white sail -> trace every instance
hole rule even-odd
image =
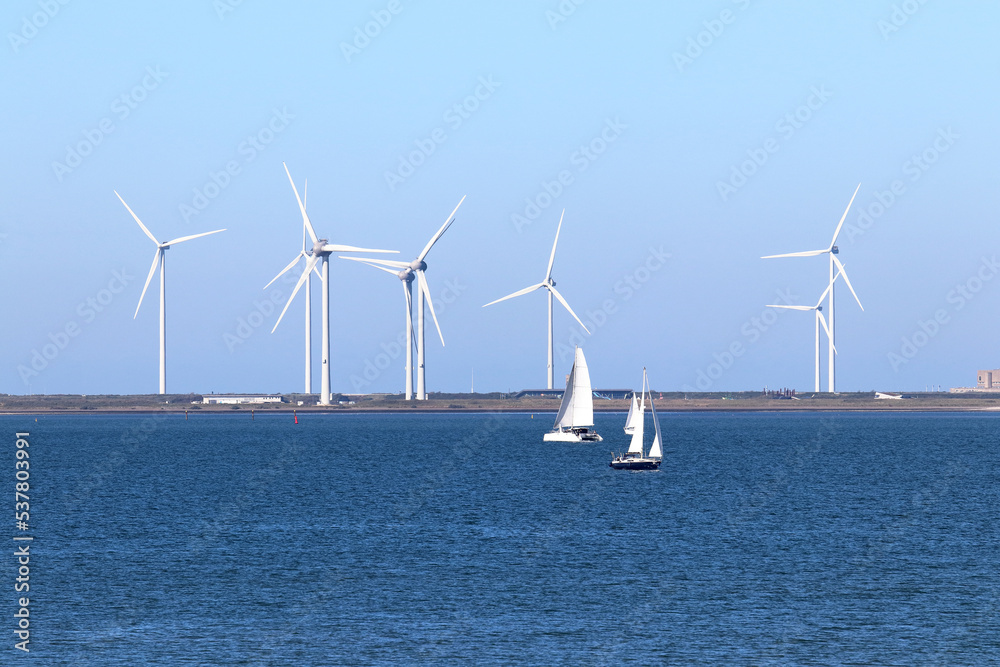
[[[662,459],[662,440],[660,427],[658,418],[655,411],[655,406],[652,394],[650,390],[650,404],[652,417],[655,428],[655,435],[654,440],[649,451],[649,458]]]
[[[638,406],[635,393],[633,392],[631,403],[624,430],[626,434],[632,434],[634,430],[636,421],[637,420]]]
[[[633,426],[632,437],[628,451],[629,454],[635,454],[642,457],[643,451],[644,421],[646,384],[645,379],[645,371],[642,385],[641,398]],[[633,395],[633,406],[635,402],[635,398]]]
[[[589,427],[594,425],[593,410],[593,392],[588,367],[582,349],[577,347],[575,353],[574,372],[571,380],[573,384],[572,421],[572,427]]]
[[[563,394],[561,404],[555,420],[554,429],[558,430],[564,427],[569,428],[572,424],[572,417],[573,411],[571,407],[574,395],[574,382],[576,371],[575,363],[568,378],[566,388]]]

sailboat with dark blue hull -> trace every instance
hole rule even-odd
[[[632,437],[628,451],[624,454],[614,455],[609,466],[615,469],[630,470],[658,470],[662,460],[662,439],[659,422],[656,413],[651,391],[648,391],[648,380],[646,371],[644,367],[642,390],[638,401],[634,392],[625,428],[625,433],[631,433]],[[655,429],[655,437],[647,453],[643,443],[645,416],[645,404],[647,393]]]

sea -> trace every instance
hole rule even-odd
[[[257,414],[237,409],[228,414],[0,416],[3,450],[0,474],[8,547],[1,559],[0,663],[52,665],[984,665],[1000,663],[1000,413],[660,413],[665,457],[659,471],[631,472],[610,469],[611,452],[627,448],[623,414],[597,414],[596,427],[605,441],[595,444],[542,443],[553,414],[299,414]],[[22,530],[14,521],[16,432],[28,432],[30,519]],[[30,592],[16,594],[17,548],[30,544]],[[21,596],[30,612],[28,653],[15,647]]]

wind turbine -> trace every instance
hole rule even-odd
[[[313,243],[313,248],[309,252],[305,267],[293,291],[272,330],[275,331],[292,301],[318,263],[322,262],[322,343],[321,350],[322,360],[320,405],[330,405],[330,369],[329,286],[329,257],[334,252],[359,252],[396,253],[399,251],[360,248],[352,246],[329,244],[327,239],[318,237],[307,214],[303,201],[299,195],[286,164],[283,163],[298,204],[305,226]],[[300,254],[286,270],[301,258]]]
[[[438,321],[434,310],[430,292],[425,273],[428,265],[425,260],[430,250],[455,220],[455,215],[466,197],[464,195],[444,223],[428,242],[416,259],[409,263],[400,261],[347,257],[342,258],[360,262],[397,276],[402,283],[406,299],[407,319],[407,351],[405,387],[406,400],[413,400],[413,370],[412,359],[413,337],[412,308],[412,284],[415,277],[418,283],[418,330],[416,339],[417,355],[417,400],[426,400],[424,333],[424,298],[426,300],[443,346],[445,345]]]
[[[823,308],[822,303],[833,287],[833,283],[830,283],[818,299],[816,305],[812,307],[795,305],[782,305],[770,304],[766,307],[773,308],[781,308],[800,311],[815,311],[815,392],[820,392],[820,325],[826,333],[829,339],[832,339],[831,330],[822,313]],[[842,274],[838,270],[837,278]],[[836,354],[835,346],[832,351]]]
[[[161,242],[157,240],[115,190],[116,195],[143,231],[158,246],[133,318],[136,318],[143,299],[154,273],[159,265],[160,274],[159,342],[159,394],[166,394],[165,371],[166,348],[165,301],[165,251],[175,244],[224,231],[223,229],[197,234],[185,236],[166,242]]]
[[[305,394],[312,394],[311,366],[312,362],[311,326],[311,281],[312,273],[306,276],[305,287],[305,354],[304,358],[305,374]],[[306,239],[307,229],[303,222],[302,231],[302,248],[299,254],[262,289],[266,289],[279,278],[292,268],[304,257],[308,261],[312,251],[306,249]],[[303,197],[303,206],[307,206],[307,180]],[[313,272],[321,278],[318,269],[314,265]]]
[[[836,228],[830,245],[825,249],[767,256],[762,259],[790,257],[808,257],[828,254],[830,259],[829,264],[829,328],[828,373],[828,392],[835,393],[835,319],[834,296],[835,268],[839,270],[838,275],[843,275],[844,280],[862,311],[864,310],[843,266],[838,257],[839,250],[836,244],[837,239],[846,219],[847,215],[860,188],[860,183],[856,189]]]
[[[577,316],[568,303],[555,287],[556,283],[551,277],[555,254],[565,209],[563,209],[557,230],[544,280],[537,284],[528,287],[484,305],[485,307],[532,292],[543,287],[548,291],[548,351],[547,388],[553,389],[553,295],[560,302],[589,335],[589,330]]]

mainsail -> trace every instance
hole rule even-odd
[[[644,370],[644,375],[642,389],[640,393],[641,399],[635,418],[633,426],[632,437],[628,451],[629,454],[636,454],[642,457],[643,451],[644,423],[646,379]],[[633,394],[633,406],[635,402],[635,398]],[[632,415],[630,411],[630,422]]]
[[[575,359],[555,422],[555,428],[566,429],[578,427],[588,427],[593,425],[593,395],[589,372],[584,355],[581,349],[577,347],[575,353]]]

